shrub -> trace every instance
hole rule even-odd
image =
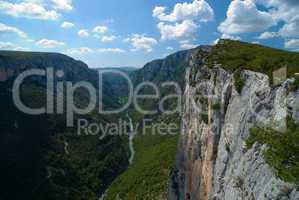
[[[235,187],[240,188],[240,189],[243,188],[244,184],[244,182],[243,178],[240,177],[240,176],[236,176],[238,177],[235,177],[234,183],[235,181]]]
[[[243,88],[245,84],[245,82],[241,75],[241,70],[237,70],[234,74],[234,81],[235,87],[238,93],[241,94]]]
[[[202,112],[201,117],[202,121],[204,121],[204,123],[208,124],[209,122],[209,118],[208,114],[203,114]]]
[[[204,106],[208,106],[208,98],[205,96],[200,96],[199,102]]]
[[[217,103],[213,104],[212,107],[213,110],[217,111],[221,109],[221,105],[218,101]]]
[[[190,82],[190,85],[193,87],[197,86],[196,85],[196,81],[192,79]]]
[[[291,84],[290,89],[290,91],[294,91],[293,92],[299,89],[299,76],[296,76],[295,79],[295,81]]]
[[[299,186],[299,135],[299,125],[295,123],[292,119],[288,119],[288,127],[284,134],[269,128],[254,128],[250,130],[250,135],[246,142],[246,148],[248,149],[252,147],[255,142],[267,145],[267,148],[263,153],[265,159],[268,164],[273,168],[276,173],[278,177],[287,182],[293,183]]]
[[[225,147],[226,151],[230,153],[231,151],[229,143],[225,143]]]

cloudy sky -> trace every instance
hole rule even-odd
[[[61,52],[84,61],[91,67],[124,66],[133,66],[140,67],[150,60],[163,57],[173,52],[194,47],[200,44],[212,44],[220,38],[227,38],[241,40],[263,44],[277,48],[299,51],[299,0],[293,0],[179,0],[81,0],[0,0],[0,49],[35,51]]]

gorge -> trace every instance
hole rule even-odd
[[[97,71],[89,68],[83,63],[61,54],[8,52],[0,52],[0,83],[2,104],[1,109],[1,164],[1,182],[0,199],[7,199],[80,199],[93,200],[101,196],[106,200],[120,199],[125,200],[139,199],[152,200],[159,199],[180,200],[238,200],[299,199],[298,185],[299,175],[298,143],[299,135],[299,79],[296,75],[299,71],[299,54],[270,48],[255,44],[229,40],[220,40],[216,46],[200,46],[196,48],[175,53],[163,59],[155,60],[147,64],[143,68],[126,71],[135,86],[146,81],[156,84],[162,93],[160,99],[173,92],[173,88],[163,88],[161,83],[175,80],[184,92],[182,112],[173,114],[159,112],[153,115],[141,114],[132,106],[118,115],[104,115],[94,112],[84,115],[75,115],[75,120],[83,118],[96,123],[112,123],[122,119],[129,121],[129,135],[108,136],[100,141],[97,136],[76,134],[76,128],[65,127],[65,115],[51,115],[29,116],[17,110],[13,103],[11,87],[16,76],[26,69],[52,67],[56,70],[63,70],[66,75],[63,81],[79,82],[88,81],[97,87]],[[108,108],[119,108],[127,97],[126,83],[119,77],[108,74],[103,81],[103,105]],[[36,106],[45,105],[45,79],[32,78],[23,84],[23,100],[30,105]],[[151,119],[152,123],[175,123],[180,127],[174,135],[153,135],[150,131],[143,133],[141,126],[135,130],[134,124],[142,124],[142,119]],[[89,96],[83,91],[79,89],[74,98],[80,106],[85,106]],[[147,109],[158,108],[157,101],[144,100],[140,105]],[[279,82],[275,82],[276,70],[286,69],[285,77],[278,73]],[[166,108],[173,108],[177,105],[175,100],[166,102]],[[151,90],[143,89],[144,94],[151,94]]]

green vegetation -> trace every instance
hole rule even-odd
[[[198,94],[200,98],[199,99],[200,104],[203,106],[207,107],[208,105],[208,101],[209,101],[207,97],[203,95],[199,94]]]
[[[263,46],[256,44],[247,43],[238,41],[226,40],[221,40],[217,45],[213,47],[211,53],[207,56],[209,64],[217,63],[221,64],[227,69],[233,72],[234,71],[240,68],[254,71],[261,72],[266,74],[270,77],[272,77],[272,72],[283,67],[288,67],[288,77],[293,77],[295,72],[299,73],[299,53],[285,51]]]
[[[0,199],[51,199],[60,200],[64,199],[83,200],[97,200],[100,192],[104,192],[114,179],[126,169],[128,164],[128,146],[126,137],[113,136],[100,140],[98,135],[78,135],[76,128],[66,128],[66,114],[46,114],[34,116],[23,113],[14,104],[12,98],[12,90],[13,78],[4,82],[0,82],[0,97],[2,105],[0,109],[0,131],[1,135],[0,146],[1,167],[0,174],[1,180]],[[0,68],[14,69],[18,73],[28,68],[37,68],[44,69],[51,67],[65,71],[65,79],[74,83],[81,80],[89,81],[97,86],[96,80],[97,72],[88,69],[86,65],[62,54],[0,51]],[[39,108],[45,106],[46,96],[45,79],[28,78],[21,86],[21,99],[28,107]],[[119,116],[98,115],[96,111],[89,114],[80,116],[90,122],[101,123],[118,122]],[[117,100],[107,92],[111,90],[107,84],[104,84],[103,107],[112,107]],[[75,104],[80,107],[84,105],[88,96],[85,91],[79,90],[74,95]],[[75,114],[75,125],[79,116]]]
[[[241,75],[241,71],[238,69],[234,74],[234,84],[236,89],[239,94],[241,94],[243,88],[245,84],[245,82]]]
[[[133,164],[129,166],[128,170],[116,179],[109,189],[107,197],[104,199],[111,200],[115,200],[117,196],[124,200],[140,199],[151,200],[166,199],[167,186],[171,172],[174,166],[178,137],[178,135],[158,135],[160,134],[152,135],[151,133],[151,129],[147,129],[145,135],[137,134],[134,139],[134,146],[136,151],[136,155]]]
[[[238,176],[237,177],[236,176],[234,181],[235,183],[235,187],[242,189],[244,185],[244,179],[242,177]]]
[[[208,124],[209,122],[209,118],[208,114],[202,113],[200,116],[204,123]]]
[[[267,149],[264,151],[264,157],[266,161],[275,171],[278,176],[284,181],[293,183],[299,186],[299,143],[298,145],[299,137],[299,125],[292,120],[288,118],[288,126],[287,130],[283,133],[274,130],[270,128],[252,128],[250,131],[250,135],[246,142],[247,149],[250,149],[256,142],[267,145]]]
[[[215,111],[219,111],[221,108],[221,103],[219,102],[217,102],[212,105],[212,109]]]
[[[299,76],[296,76],[295,79],[294,83],[291,84],[290,92],[291,91],[295,91],[299,89]]]

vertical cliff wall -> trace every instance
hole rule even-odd
[[[245,141],[250,135],[249,129],[254,126],[268,126],[282,131],[286,129],[286,117],[289,113],[295,120],[299,121],[299,92],[288,92],[289,80],[275,87],[270,87],[269,77],[260,73],[244,70],[240,74],[244,83],[242,91],[238,92],[235,86],[233,73],[225,70],[221,65],[207,66],[198,64],[194,56],[186,73],[186,85],[184,97],[184,110],[182,116],[182,133],[178,147],[176,167],[173,173],[169,189],[169,200],[210,200],[238,200],[289,199],[294,200],[299,198],[299,194],[294,186],[279,179],[263,158],[263,151],[266,147],[262,145],[256,144],[250,149],[245,149]]]

